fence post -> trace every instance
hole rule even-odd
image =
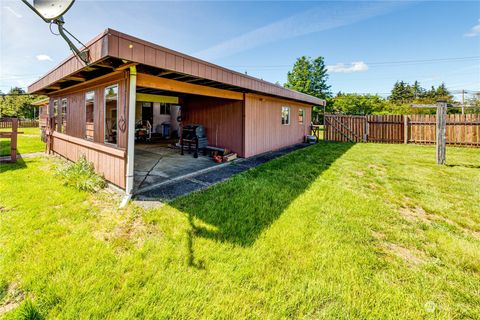
[[[436,156],[437,164],[445,164],[446,152],[446,119],[447,101],[437,101],[436,124]]]
[[[12,118],[12,131],[10,143],[11,145],[11,160],[12,162],[16,162],[17,156],[17,144],[18,124],[18,119],[16,118]]]
[[[364,142],[368,142],[368,133],[369,129],[368,116],[364,116]]]
[[[408,115],[404,115],[404,144],[408,144],[409,138],[409,126]]]

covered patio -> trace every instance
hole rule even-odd
[[[190,175],[207,171],[222,164],[215,163],[211,158],[200,153],[197,159],[187,152],[182,156],[179,150],[170,148],[163,145],[147,144],[136,144],[135,149],[134,178],[134,189],[137,192],[143,192],[169,183],[178,179],[187,177]]]

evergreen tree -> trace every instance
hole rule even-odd
[[[435,98],[438,100],[445,100],[451,102],[453,99],[453,97],[448,90],[443,82],[438,86],[435,92]]]
[[[412,87],[407,83],[403,81],[397,81],[394,85],[394,86],[391,92],[389,99],[392,103],[398,103],[403,104],[412,102],[414,98],[414,95]]]
[[[425,89],[421,87],[420,83],[417,81],[416,80],[412,86],[412,89],[414,97],[414,99],[417,99],[424,98],[425,94]]]
[[[313,60],[309,57],[303,56],[296,60],[292,70],[287,73],[287,83],[284,84],[284,87],[320,98],[325,99],[331,97],[330,86],[327,84],[328,76],[327,70],[325,65],[323,57],[318,57]],[[320,122],[320,114],[324,112],[316,106],[312,108],[312,119],[316,122]]]
[[[323,57],[319,57],[313,60],[309,57],[303,56],[298,58],[294,65],[292,70],[287,73],[287,82],[284,86],[288,88],[320,98],[324,99],[331,96],[330,87],[327,83],[328,77],[327,69],[326,68]]]

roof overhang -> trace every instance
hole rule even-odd
[[[108,29],[87,43],[90,55],[91,63],[87,66],[73,55],[69,57],[40,79],[28,87],[28,93],[54,95],[56,91],[62,90],[94,79],[115,71],[126,70],[131,65],[136,64],[138,69],[144,73],[172,80],[238,92],[247,92],[258,93],[292,100],[313,105],[325,105],[325,100],[305,94],[259,79],[174,51],[111,29]]]

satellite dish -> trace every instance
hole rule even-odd
[[[80,50],[75,46],[66,34],[67,33],[85,48],[85,46],[67,30],[63,27],[64,23],[63,16],[70,8],[73,4],[75,0],[33,0],[33,6],[28,0],[22,0],[26,5],[46,22],[52,24],[57,24],[59,35],[62,36],[67,43],[74,54],[87,65],[89,64],[89,54],[88,49]]]
[[[36,10],[40,13],[41,17],[45,20],[51,21],[59,18],[65,14],[70,8],[73,4],[75,0],[33,0],[33,5]]]

